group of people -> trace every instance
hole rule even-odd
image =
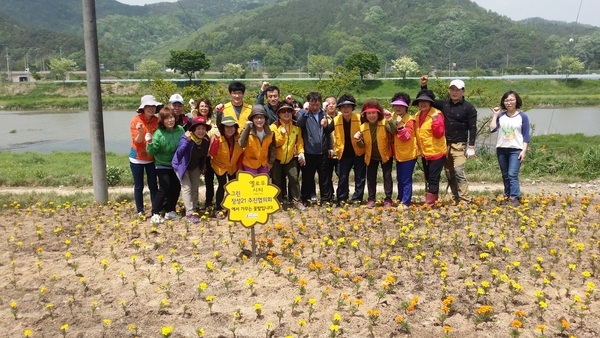
[[[134,195],[138,214],[144,215],[143,193],[145,172],[152,203],[152,223],[158,223],[179,217],[175,209],[181,193],[188,221],[199,222],[199,179],[204,176],[206,191],[204,209],[213,208],[216,217],[224,218],[223,202],[226,184],[240,170],[256,174],[267,174],[279,189],[278,202],[304,210],[307,204],[363,204],[365,185],[367,189],[366,207],[375,207],[380,166],[383,178],[384,207],[408,208],[412,202],[412,179],[415,166],[420,156],[426,184],[425,204],[433,207],[438,199],[441,173],[444,168],[454,200],[458,203],[471,201],[464,169],[467,158],[475,156],[475,144],[477,129],[477,109],[464,99],[465,85],[462,80],[453,80],[449,86],[449,100],[437,100],[433,92],[427,88],[428,76],[422,76],[420,90],[412,102],[408,93],[395,93],[389,103],[393,111],[388,111],[376,100],[365,100],[358,113],[356,99],[350,94],[323,99],[320,93],[310,91],[303,106],[289,95],[281,101],[279,88],[264,82],[253,106],[244,102],[246,86],[237,80],[229,84],[230,102],[213,107],[209,99],[189,100],[191,113],[184,114],[184,100],[180,94],[172,94],[166,107],[150,95],[143,96],[137,112],[130,125],[132,140],[130,164],[134,180]],[[522,100],[516,92],[510,91],[504,94],[490,124],[490,131],[498,130],[497,155],[502,175],[506,200],[516,206],[520,203],[518,173],[529,143],[529,121],[521,110]],[[396,162],[397,198],[393,200],[393,166]],[[411,104],[419,108],[414,116],[407,111]],[[350,180],[352,172],[355,188],[350,196]],[[338,178],[334,195],[333,178],[334,172]],[[216,195],[214,184],[215,176],[217,180]]]

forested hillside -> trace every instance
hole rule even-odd
[[[331,68],[341,64],[349,54],[361,51],[376,53],[383,67],[393,59],[403,56],[411,57],[423,70],[492,69],[513,73],[535,68],[541,72],[553,72],[553,60],[562,55],[572,55],[582,61],[588,69],[600,69],[600,27],[550,21],[534,18],[517,22],[488,11],[468,0],[404,0],[392,1],[370,0],[185,0],[141,6],[129,6],[113,0],[96,0],[100,49],[100,60],[108,70],[134,70],[134,64],[145,58],[151,58],[163,64],[168,57],[170,49],[196,48],[202,50],[211,60],[211,69],[220,71],[225,63],[237,63],[246,66],[254,59],[265,65],[275,65],[285,70],[305,70],[309,55],[323,55],[331,57]],[[3,0],[0,9],[0,48],[7,49],[13,63],[40,67],[30,60],[60,56],[74,59],[80,67],[84,65],[81,0]],[[0,64],[0,71],[6,67]]]

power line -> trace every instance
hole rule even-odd
[[[194,28],[194,29],[200,39],[201,36],[199,32],[199,28],[197,27],[192,19],[184,8],[179,0],[177,2],[177,3],[183,12],[190,22],[190,23]]]

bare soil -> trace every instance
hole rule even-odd
[[[597,295],[600,205],[596,182],[573,184],[548,184],[523,181],[524,204],[517,208],[505,204],[493,194],[477,196],[475,204],[454,206],[446,197],[435,210],[416,204],[409,210],[356,207],[310,206],[305,212],[279,211],[266,223],[255,225],[257,249],[253,256],[251,230],[238,224],[207,217],[193,225],[184,218],[157,225],[136,218],[134,205],[128,201],[99,205],[49,204],[24,206],[16,203],[2,206],[0,217],[1,248],[0,257],[0,327],[5,337],[21,337],[27,329],[36,337],[119,337],[196,337],[200,328],[207,337],[444,337],[491,337],[508,337],[513,329],[521,337],[597,337],[600,333],[600,299]],[[501,192],[499,185],[471,184],[472,193],[487,190]],[[1,188],[1,194],[33,189]],[[448,312],[444,313],[443,300],[454,299]],[[491,312],[482,315],[482,305],[491,305]],[[62,188],[57,190],[71,193],[78,189]],[[336,312],[341,318],[334,327]]]

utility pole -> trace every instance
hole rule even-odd
[[[12,82],[12,76],[10,66],[10,59],[8,49],[8,45],[6,48],[6,55],[7,67],[7,71],[8,81],[11,82]]]
[[[95,0],[82,0],[84,35],[86,63],[88,98],[88,107],[90,134],[94,196],[96,201],[103,204],[108,201],[108,190],[105,147],[103,119],[99,64],[98,42],[96,20]]]

